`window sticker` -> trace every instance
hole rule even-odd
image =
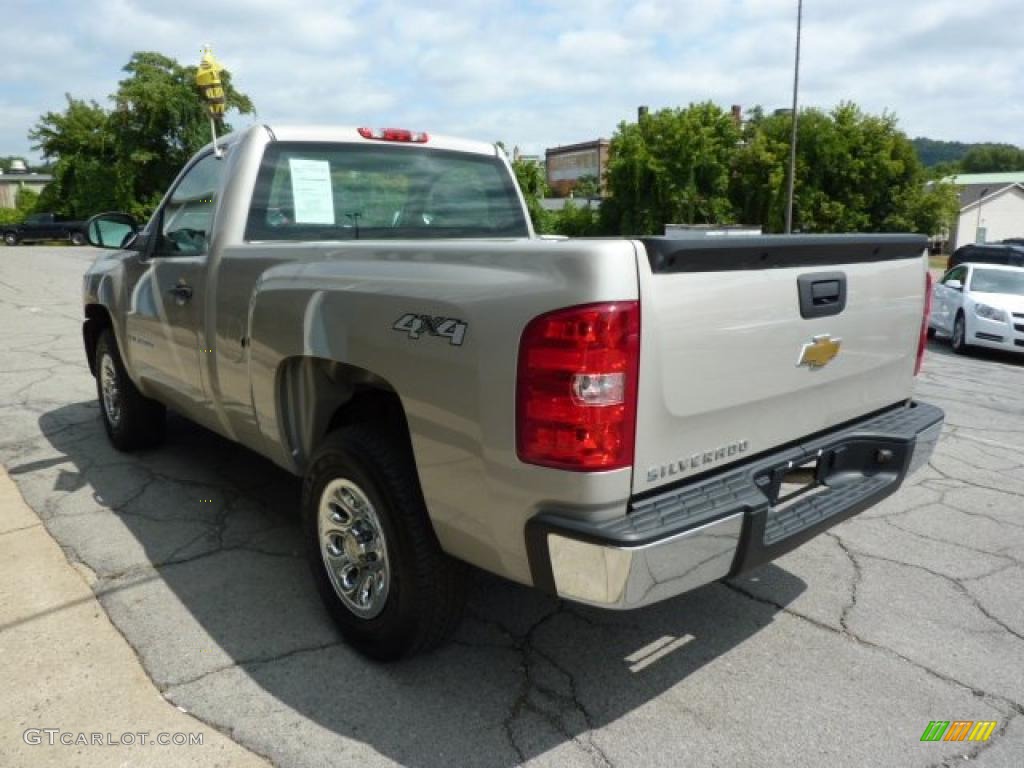
[[[289,162],[296,223],[322,224],[335,225],[335,217],[333,193],[329,161],[294,158],[290,158]]]

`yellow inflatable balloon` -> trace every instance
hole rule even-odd
[[[224,67],[215,59],[211,47],[207,46],[202,49],[202,58],[196,74],[196,81],[206,105],[210,117],[217,119],[223,117],[225,110],[225,96],[220,77]]]

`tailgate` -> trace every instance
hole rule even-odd
[[[641,349],[633,488],[636,494],[709,472],[910,398],[925,295],[925,238],[907,235],[843,235],[839,236],[770,236],[710,240],[645,239],[639,257],[641,312]]]

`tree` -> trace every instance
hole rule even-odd
[[[935,234],[945,227],[956,206],[955,191],[951,185],[938,183],[926,186],[927,175],[910,141],[898,128],[894,115],[869,116],[852,103],[841,104],[828,113],[815,109],[802,110],[799,125],[794,218],[795,228],[807,232],[850,232],[907,230]],[[783,231],[785,186],[791,122],[789,115],[775,115],[762,118],[751,130],[744,145],[737,149],[731,186],[732,198],[741,222],[761,225],[768,231]]]
[[[573,197],[586,199],[597,198],[601,196],[600,182],[596,175],[582,175],[576,181],[573,187]]]
[[[602,225],[597,208],[592,208],[589,200],[578,206],[573,200],[566,200],[563,208],[553,215],[549,223],[549,233],[575,237],[590,237],[605,234]]]
[[[195,82],[196,66],[184,66],[170,58],[154,52],[135,52],[123,70],[127,75],[111,98],[115,107],[109,111],[95,102],[87,102],[67,96],[68,104],[63,112],[48,112],[42,116],[28,135],[45,158],[54,158],[54,181],[43,194],[50,209],[79,218],[103,210],[125,210],[140,217],[147,217],[189,157],[209,141],[209,121]],[[245,115],[254,112],[251,100],[232,86],[230,72],[221,73],[228,108]],[[231,126],[224,124],[220,130],[229,131]]]
[[[529,214],[536,232],[541,233],[548,232],[551,224],[548,212],[544,210],[540,201],[549,194],[544,168],[537,163],[518,158],[511,163],[519,186],[524,196]]]
[[[608,197],[600,208],[607,231],[629,234],[661,234],[665,223],[728,223],[734,219],[734,208],[729,196],[731,161],[741,133],[729,114],[713,103],[692,104],[684,109],[666,109],[648,115],[639,123],[621,123],[611,141],[607,177]]]
[[[22,187],[16,193],[15,208],[0,208],[0,225],[16,224],[22,222],[27,215],[36,211],[38,206],[39,194],[30,188],[26,187]]]
[[[962,173],[979,173],[1024,171],[1024,150],[1010,144],[987,144],[973,147],[965,154],[960,163]]]

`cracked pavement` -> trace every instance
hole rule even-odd
[[[1024,746],[1024,359],[993,355],[957,358],[943,341],[932,343],[917,395],[947,410],[947,427],[932,462],[891,498],[755,573],[635,612],[607,613],[561,602],[481,573],[474,573],[468,615],[453,643],[431,655],[386,667],[369,663],[344,647],[320,606],[300,550],[296,513],[300,482],[259,457],[173,415],[164,447],[131,455],[116,453],[105,439],[81,345],[79,279],[93,256],[88,248],[34,246],[0,250],[0,458],[28,502],[92,588],[164,697],[279,766],[535,766],[820,765],[953,766],[970,758],[985,766],[1020,766]],[[929,720],[998,720],[996,732],[986,743],[920,743]]]

